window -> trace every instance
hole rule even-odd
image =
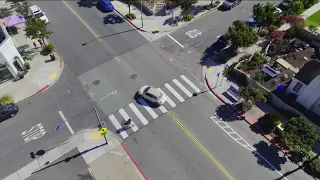
[[[300,92],[299,91],[303,85],[301,82],[297,82],[294,88],[292,89],[296,92]]]

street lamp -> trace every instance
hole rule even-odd
[[[93,107],[95,111],[97,118],[99,122],[100,127],[102,127],[102,125],[98,112],[96,107],[99,102],[104,99],[108,97],[117,93],[115,90],[110,93],[101,98],[95,103]],[[104,134],[104,138],[106,142],[106,144],[108,144],[106,136]]]
[[[141,17],[142,29],[143,27],[143,12],[142,11],[143,7],[142,0],[140,0],[140,6],[141,4],[140,9],[141,13]]]

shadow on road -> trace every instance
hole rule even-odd
[[[68,163],[69,162],[73,159],[77,159],[76,158],[91,151],[99,148],[107,144],[108,143],[105,143],[94,147],[81,152],[76,154],[72,156],[70,156],[66,158],[65,159],[52,164],[51,165],[49,161],[45,163],[44,167],[34,171],[30,174],[34,174],[49,168],[64,162],[64,163]]]
[[[103,18],[104,25],[105,24],[113,24],[113,25],[115,24],[119,24],[124,22],[124,19],[121,17],[115,14],[109,14]]]
[[[281,169],[281,165],[285,164],[287,160],[286,157],[281,157],[280,158],[278,149],[273,145],[271,144],[269,144],[263,141],[258,142],[260,143],[254,144],[254,147],[258,153],[254,152],[253,152],[255,156],[258,160],[257,161],[258,164],[267,168],[273,171],[280,171]],[[269,162],[269,163],[265,161],[268,160]]]
[[[77,2],[80,8],[81,7],[85,7],[90,8],[97,5],[97,0],[79,0],[81,1]]]
[[[99,37],[89,41],[82,44],[82,46],[84,46],[90,43],[99,39],[101,39],[116,35],[129,32],[134,31],[138,31],[135,29],[130,29],[132,30],[128,30],[116,33],[112,34]]]
[[[222,120],[226,122],[230,122],[234,121],[241,120],[241,118],[237,118],[238,116],[228,105],[224,104],[222,105],[221,105],[216,109],[216,113],[221,119]]]

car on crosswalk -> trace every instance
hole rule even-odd
[[[144,86],[139,90],[138,94],[150,102],[154,103],[158,105],[161,105],[166,102],[167,97],[166,96],[160,89],[155,88],[151,86]]]

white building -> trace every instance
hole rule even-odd
[[[4,26],[1,23],[0,28],[0,83],[10,79],[14,78],[18,79],[18,71],[22,71],[25,69],[24,62],[24,61],[6,30]]]
[[[320,116],[320,61],[316,60],[311,60],[303,66],[297,74],[293,77],[291,82],[286,91],[286,94],[295,94],[297,97],[296,102],[300,103],[303,106],[308,110],[309,110],[315,113]]]

